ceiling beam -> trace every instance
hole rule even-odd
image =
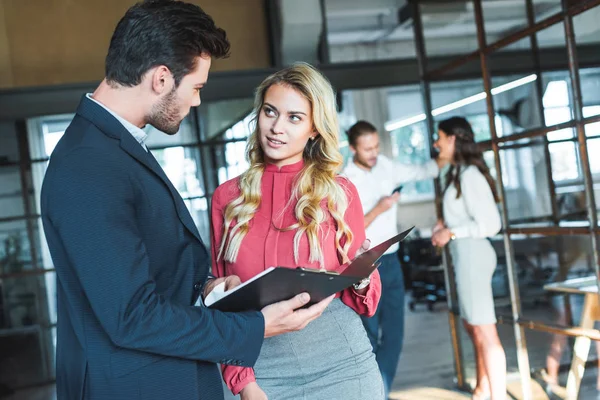
[[[0,90],[0,120],[13,120],[45,115],[73,113],[83,94],[93,91],[98,82],[84,84]],[[319,66],[337,90],[362,89],[377,87],[409,85],[420,83],[416,60],[398,60],[331,64]],[[202,93],[202,102],[252,97],[255,89],[265,77],[274,72],[275,68],[232,72],[216,72],[210,75],[208,84]],[[531,51],[499,51],[490,55],[491,73],[493,77],[531,73],[534,69]],[[543,70],[568,70],[565,48],[541,49],[540,56]],[[597,45],[578,46],[579,64],[581,68],[600,66],[600,54],[597,50]],[[440,80],[475,79],[481,78],[479,62],[466,64],[450,75],[445,76]],[[444,65],[455,57],[434,57],[427,60],[431,69]]]

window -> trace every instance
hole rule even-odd
[[[340,107],[338,114],[340,129],[339,143],[340,151],[346,164],[352,156],[349,146],[347,135],[346,133],[352,125],[356,123],[357,121],[352,93],[352,91],[345,91],[337,93],[340,99]]]
[[[416,87],[409,93],[402,91],[390,91],[389,98],[390,116],[395,118],[385,126],[402,126],[390,132],[395,155],[399,162],[410,164],[421,164],[431,159],[431,151],[427,137],[427,130],[425,122],[425,115],[422,110],[420,91]],[[432,87],[432,96],[438,104],[434,112],[434,123],[455,115],[461,115],[468,119],[472,126],[477,143],[491,138],[490,133],[488,116],[485,109],[484,97],[480,96],[481,82],[466,81],[448,84],[442,84]],[[407,202],[429,200],[433,199],[434,195],[433,181],[421,181],[406,184],[403,190],[402,202]],[[517,185],[516,168],[512,155],[507,155],[507,159],[502,161],[505,179],[505,185]],[[496,122],[498,136],[502,136],[504,131],[504,119],[497,115]],[[492,152],[484,157],[494,175],[495,167]],[[402,115],[399,111],[394,114],[394,109],[403,111]],[[407,115],[406,110],[410,110]]]
[[[0,249],[0,265],[2,259],[15,258],[25,268],[31,269],[30,247],[34,246],[39,257],[39,272],[25,278],[11,279],[10,274],[15,273],[14,268],[10,270],[0,267],[0,291],[22,300],[18,308],[0,309],[0,327],[19,328],[20,324],[27,328],[37,326],[47,321],[42,330],[48,340],[46,357],[52,360],[56,341],[56,277],[41,224],[39,199],[43,180],[47,167],[49,158],[72,119],[74,115],[59,115],[34,118],[27,121],[28,138],[31,163],[32,200],[35,204],[33,217],[34,236],[32,245],[27,238],[26,220],[0,223],[0,240],[9,239],[14,243],[9,254],[4,254]],[[150,134],[147,144],[167,175],[183,198],[202,237],[208,242],[209,232],[208,203],[200,166],[196,129],[188,118],[182,122],[180,133],[174,138],[155,131],[151,126],[145,130]],[[12,236],[4,238],[1,233],[4,228],[9,229]],[[13,187],[20,193],[20,179],[10,179],[18,186]],[[4,175],[2,188],[6,187],[8,180]],[[16,169],[18,178],[18,167],[13,166],[5,168]],[[33,295],[32,300],[25,295]]]
[[[224,132],[223,139],[229,142],[224,145],[225,161],[224,165],[218,168],[218,176],[219,184],[223,183],[240,175],[249,168],[249,164],[246,158],[246,140],[254,129],[255,123],[253,114],[251,113],[228,129]]]
[[[431,155],[427,135],[427,128],[425,122],[420,122],[415,124],[397,129],[390,133],[393,147],[396,152],[396,160],[401,163],[406,164],[414,164],[419,165],[431,160]],[[431,200],[434,196],[434,188],[432,180],[423,180],[425,181],[409,182],[403,185],[401,201],[405,202]]]
[[[557,182],[567,182],[582,179],[582,173],[579,158],[578,145],[574,142],[563,142],[553,143],[561,140],[574,138],[575,132],[573,128],[568,128],[548,133],[548,138],[550,142],[549,148],[551,154],[553,179]],[[572,120],[573,114],[570,102],[570,97],[567,79],[549,81],[543,97],[544,111],[547,126],[566,122]],[[600,105],[589,105],[583,107],[582,111],[584,118],[600,114]],[[586,126],[586,136],[594,136],[600,134],[600,123],[594,123]],[[587,142],[592,144],[588,150],[591,155],[596,145],[595,142]],[[590,159],[590,163],[595,167],[596,162]],[[593,168],[592,172],[596,172]]]

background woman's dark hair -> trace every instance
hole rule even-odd
[[[184,76],[194,69],[196,58],[202,54],[208,54],[216,59],[228,56],[230,46],[224,30],[216,26],[212,18],[196,5],[174,0],[147,0],[133,5],[118,23],[111,40],[105,63],[105,73],[108,82],[131,87],[140,84],[143,75],[151,68],[161,65],[167,66],[173,75],[177,87]]]
[[[451,166],[446,174],[444,193],[452,183],[457,188],[457,199],[462,195],[460,180],[461,169],[473,164],[483,174],[489,185],[496,202],[500,201],[499,200],[495,181],[491,175],[488,167],[484,160],[483,155],[479,147],[475,141],[474,133],[470,124],[465,118],[459,117],[453,117],[440,122],[438,126],[439,130],[443,131],[446,135],[455,137],[455,143],[454,162]]]

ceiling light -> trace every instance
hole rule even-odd
[[[440,107],[432,110],[432,116],[437,116],[441,114],[449,112],[484,99],[487,97],[485,91],[477,94],[460,100]],[[535,81],[537,77],[536,73],[499,86],[491,90],[492,95],[496,95],[518,87]],[[425,120],[426,118],[425,114],[420,114],[418,115],[404,119],[386,122],[384,125],[385,131],[392,131]]]

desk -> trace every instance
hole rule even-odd
[[[598,289],[596,277],[588,277],[572,279],[545,285],[544,289],[550,291],[565,294],[581,294],[585,295],[584,304],[581,318],[580,327],[584,329],[592,329],[595,321],[600,321],[600,307],[598,295]],[[573,352],[573,356],[568,376],[566,390],[567,394],[566,400],[575,400],[577,399],[589,352],[591,341],[588,337],[578,336],[575,341]]]

